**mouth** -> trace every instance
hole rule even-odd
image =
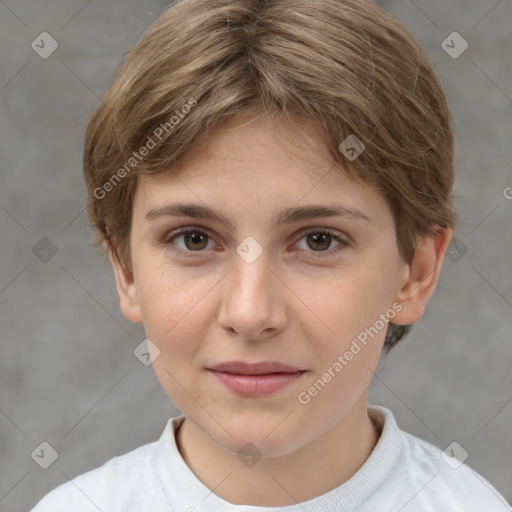
[[[271,362],[249,363],[234,361],[219,364],[207,369],[220,383],[238,395],[247,396],[262,396],[274,393],[300,379],[306,372],[306,370],[276,362]]]
[[[277,362],[266,361],[257,363],[249,363],[238,361],[232,361],[218,364],[212,367],[208,368],[209,370],[241,375],[262,375],[280,373],[295,373],[301,371],[305,371],[298,367],[295,367]]]

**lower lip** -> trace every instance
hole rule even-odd
[[[245,375],[209,370],[217,379],[231,390],[238,394],[245,396],[263,396],[271,394],[297,381],[306,371],[300,371],[292,373],[278,373],[259,375]]]

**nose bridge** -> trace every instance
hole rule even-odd
[[[261,302],[258,306],[263,306],[270,300],[273,287],[271,281],[273,275],[270,269],[270,262],[268,256],[268,252],[262,249],[258,250],[253,246],[249,242],[249,246],[242,244],[237,248],[232,275],[232,284],[231,295],[239,301],[252,303]]]
[[[224,327],[238,332],[241,337],[248,339],[256,339],[269,331],[282,328],[285,318],[282,300],[277,300],[278,285],[268,257],[268,253],[262,250],[255,257],[254,246],[249,247],[249,251],[243,252],[244,247],[243,242],[237,249],[237,253],[234,257],[233,268],[229,275],[229,282],[223,298],[222,312],[219,320]],[[252,257],[247,257],[248,253]]]

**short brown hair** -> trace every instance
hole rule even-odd
[[[453,167],[453,134],[447,100],[427,56],[403,26],[369,0],[177,0],[159,16],[120,66],[116,79],[93,114],[85,134],[84,173],[89,193],[88,212],[98,245],[106,241],[127,269],[131,269],[129,242],[133,199],[138,175],[165,172],[205,134],[228,119],[254,109],[268,114],[313,120],[323,127],[330,154],[352,177],[374,188],[385,197],[393,212],[399,253],[408,264],[414,256],[417,238],[456,225],[457,217],[452,203]],[[343,140],[354,135],[366,146],[364,152],[354,161],[339,149]],[[385,345],[390,348],[410,331],[410,326],[389,324]]]

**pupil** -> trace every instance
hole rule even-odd
[[[324,233],[320,234],[315,234],[309,235],[315,244],[320,244],[320,249],[326,249],[329,247],[330,243],[330,237],[332,236],[327,233]],[[318,249],[318,245],[317,246]]]
[[[205,241],[206,240],[206,236],[198,232],[193,232],[191,233],[187,233],[185,236],[185,240],[187,248],[192,249],[199,249],[197,248],[199,247],[189,247],[188,241],[192,241],[192,245],[203,242],[203,243],[199,248],[200,250],[206,246],[204,243]]]

